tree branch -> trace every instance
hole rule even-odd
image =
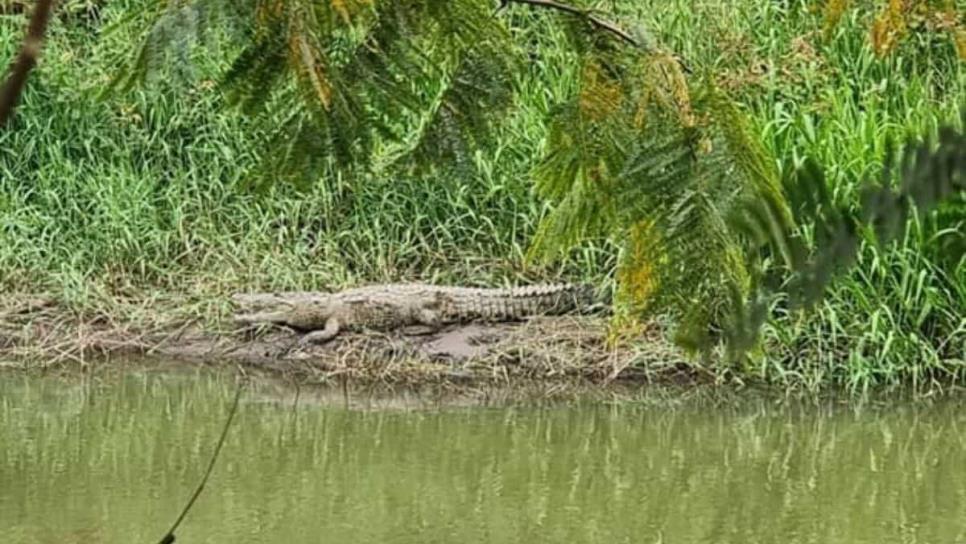
[[[23,43],[19,54],[8,70],[8,76],[0,91],[0,127],[4,126],[11,116],[25,85],[29,73],[36,65],[39,58],[46,29],[53,7],[53,0],[38,0],[35,5]]]
[[[243,382],[239,381],[235,394],[233,402],[224,425],[219,439],[211,457],[207,468],[198,486],[172,526],[159,542],[159,544],[173,544],[175,541],[175,532],[193,506],[205,487],[214,467],[225,441],[233,419],[237,411],[243,388]]]
[[[501,0],[501,6],[505,6],[509,3],[515,3],[546,8],[553,9],[582,17],[594,26],[611,33],[615,35],[625,42],[635,47],[640,47],[642,44],[634,38],[625,30],[615,23],[600,18],[595,16],[588,10],[552,0]]]

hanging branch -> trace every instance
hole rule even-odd
[[[647,48],[647,44],[643,43],[640,39],[634,37],[626,30],[614,22],[595,16],[591,10],[581,8],[553,0],[500,0],[500,10],[511,3],[513,3],[556,10],[583,18],[589,23],[599,29],[611,33],[630,46],[637,48]],[[694,73],[689,65],[675,55],[675,60],[683,71],[687,74]]]
[[[239,382],[233,402],[218,442],[213,453],[206,471],[199,484],[182,511],[169,530],[162,538],[158,544],[171,544],[175,542],[175,532],[202,492],[212,472],[223,445],[225,441],[233,419],[237,411],[243,387],[243,382]]]
[[[609,32],[615,35],[627,43],[635,47],[640,47],[642,44],[625,30],[615,23],[600,18],[592,14],[590,10],[583,9],[578,7],[552,0],[501,0],[501,7],[505,6],[509,3],[515,3],[552,9],[579,16],[583,18],[596,27]]]
[[[40,54],[46,29],[53,7],[53,0],[38,0],[35,5],[23,43],[19,54],[8,70],[9,74],[6,81],[0,89],[0,127],[4,126],[11,116],[25,85],[29,73],[37,64]]]

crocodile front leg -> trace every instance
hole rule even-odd
[[[338,319],[334,317],[331,317],[326,320],[324,328],[307,333],[301,338],[300,343],[319,344],[325,343],[333,339],[340,331],[341,325]]]

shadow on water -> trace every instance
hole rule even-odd
[[[179,542],[395,542],[956,542],[966,540],[966,414],[960,399],[948,398],[931,402],[805,403],[754,395],[739,399],[716,395],[651,392],[620,402],[493,402],[480,406],[422,400],[415,391],[394,397],[377,392],[349,391],[349,403],[341,390],[292,389],[262,382],[244,396],[210,483],[177,533]],[[226,411],[236,392],[234,377],[213,373],[133,373],[90,380],[0,375],[0,516],[9,542],[154,542],[196,486],[224,427]]]

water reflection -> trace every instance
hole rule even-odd
[[[368,412],[274,402],[253,396],[243,405],[208,488],[179,533],[180,542],[336,542],[371,543],[480,542],[682,542],[686,543],[823,542],[966,542],[966,443],[962,405],[952,401],[916,408],[908,406],[869,410],[775,408],[766,402],[731,405],[658,407],[606,406]],[[135,376],[94,386],[0,375],[0,523],[9,542],[151,542],[160,537],[203,472],[233,393],[231,382],[215,378]]]

